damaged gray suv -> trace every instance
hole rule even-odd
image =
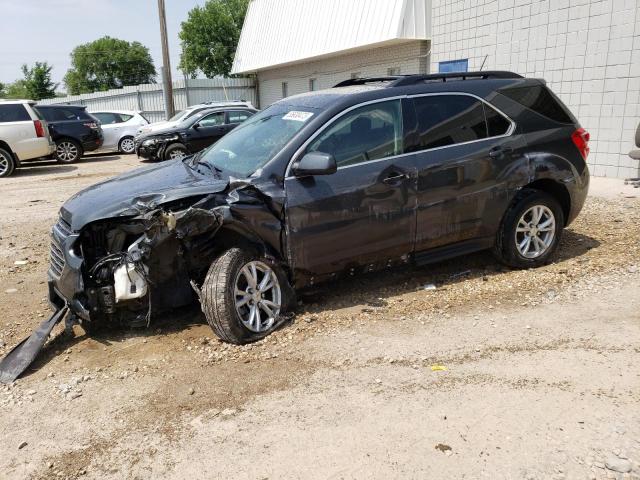
[[[420,75],[346,80],[332,89],[285,98],[259,113],[206,150],[186,158],[139,169],[85,189],[64,203],[52,234],[49,292],[51,302],[60,310],[68,308],[87,329],[104,325],[147,325],[159,313],[199,301],[209,324],[221,339],[238,344],[254,341],[274,330],[294,303],[295,290],[344,275],[377,270],[411,262],[422,264],[490,248],[502,262],[514,267],[527,268],[547,263],[557,248],[563,230],[580,212],[588,190],[588,134],[542,80],[524,78],[509,72],[481,72],[460,74]]]

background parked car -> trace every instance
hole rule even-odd
[[[65,105],[37,105],[36,108],[48,122],[51,135],[56,147],[54,155],[58,162],[65,163],[73,163],[79,160],[85,152],[98,149],[103,144],[103,133],[97,119],[88,113],[85,106]]]
[[[170,123],[168,127],[136,137],[136,153],[141,157],[153,160],[163,160],[180,158],[198,152],[214,143],[238,125],[256,113],[257,109],[249,107],[223,108],[210,108],[190,116],[185,120],[175,125]]]
[[[101,150],[118,151],[125,154],[132,154],[135,150],[134,138],[137,132],[140,128],[149,124],[148,120],[139,112],[123,110],[100,110],[102,111],[91,112],[91,115],[98,119],[103,132],[104,141]]]
[[[55,146],[50,136],[46,122],[33,107],[35,102],[24,100],[12,100],[8,101],[2,100],[0,104],[0,177],[6,177],[12,174],[21,161],[47,156],[54,152]]]
[[[247,107],[251,109],[255,109],[252,103],[248,101],[238,100],[230,100],[232,101],[212,102],[206,102],[201,104],[193,105],[182,111],[177,112],[173,117],[166,121],[159,122],[155,122],[146,126],[141,127],[138,131],[138,135],[154,131],[162,130],[171,126],[175,126],[191,117],[192,116],[205,110],[216,107]]]

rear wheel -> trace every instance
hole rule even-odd
[[[121,153],[126,154],[130,154],[134,153],[135,149],[135,143],[133,137],[127,136],[128,137],[123,137],[119,142],[118,149]]]
[[[557,200],[546,192],[525,188],[519,192],[503,219],[496,241],[494,252],[501,261],[510,266],[518,268],[525,268],[536,267],[547,263],[557,249],[560,241],[564,226],[564,216],[562,208]]]
[[[6,177],[10,176],[13,172],[15,168],[15,162],[11,153],[4,149],[0,149],[0,177]]]
[[[181,159],[188,155],[188,152],[185,146],[179,143],[175,143],[166,148],[164,156],[166,160]]]
[[[237,344],[243,344],[258,340],[269,334],[278,326],[281,314],[285,305],[285,278],[276,266],[268,260],[238,248],[232,248],[215,260],[211,266],[202,287],[201,296],[201,307],[212,329],[222,340]]]
[[[80,144],[74,140],[68,139],[62,139],[56,143],[56,150],[55,157],[58,162],[68,164],[77,162],[81,157],[83,153],[82,148]]]

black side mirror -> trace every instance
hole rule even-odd
[[[194,130],[198,130],[200,127],[199,123],[195,123],[192,127]]]
[[[334,157],[330,154],[319,152],[311,152],[304,155],[293,167],[293,172],[295,176],[325,175],[334,174],[337,170],[337,165]]]

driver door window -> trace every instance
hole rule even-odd
[[[337,120],[330,128],[313,141],[306,152],[319,152],[332,154],[336,160],[337,166],[341,167],[380,159],[398,155],[403,153],[401,110],[399,99],[362,106],[353,110]]]
[[[208,115],[202,118],[198,123],[199,126],[204,128],[211,127],[219,126],[223,125],[225,120],[225,116],[224,112],[217,112]]]

